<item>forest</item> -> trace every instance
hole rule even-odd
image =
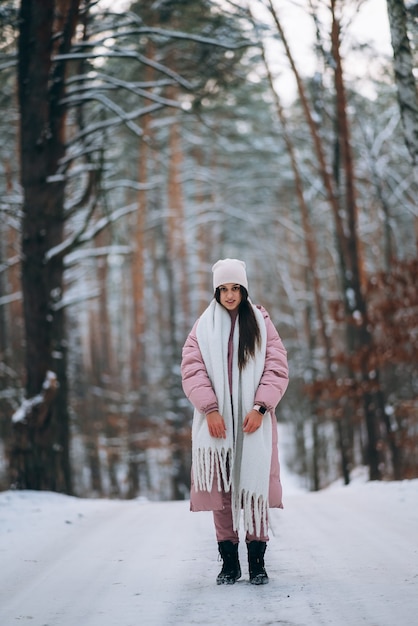
[[[194,322],[212,299],[211,266],[219,258],[233,257],[246,261],[251,300],[266,307],[288,351],[291,384],[277,410],[277,420],[286,427],[286,458],[309,489],[318,490],[340,477],[348,485],[354,468],[365,466],[370,480],[397,480],[418,477],[418,3],[401,0],[108,0],[0,0],[0,489],[51,490],[84,497],[147,498],[158,501],[189,498],[192,408],[182,392],[180,372],[181,349]],[[384,49],[374,37],[376,32],[387,37]]]

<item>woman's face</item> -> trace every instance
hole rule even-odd
[[[220,303],[229,311],[233,311],[237,309],[242,299],[241,292],[239,284],[227,283],[229,284],[219,285],[220,299]]]

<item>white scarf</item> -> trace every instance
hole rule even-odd
[[[259,429],[250,435],[242,432],[242,420],[253,407],[255,394],[264,369],[266,349],[266,326],[262,313],[252,305],[261,334],[261,346],[256,348],[255,358],[250,359],[240,374],[238,364],[239,320],[235,324],[233,340],[232,395],[232,410],[228,374],[228,343],[231,327],[231,319],[229,313],[214,299],[199,320],[196,331],[197,339],[206,369],[218,400],[218,409],[226,423],[226,439],[215,438],[210,435],[205,415],[195,409],[192,428],[192,446],[193,476],[196,489],[211,491],[214,477],[217,476],[217,490],[232,491],[232,508],[234,529],[238,531],[241,506],[243,510],[244,529],[252,534],[255,528],[256,534],[260,535],[262,522],[266,530],[272,443],[272,429],[269,414],[265,416]]]

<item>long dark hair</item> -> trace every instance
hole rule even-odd
[[[250,358],[254,358],[256,347],[259,347],[261,343],[261,333],[252,307],[248,299],[248,291],[242,286],[240,286],[241,300],[238,310],[239,332],[238,359],[238,364],[240,371],[244,368]],[[215,291],[215,299],[220,304],[220,290],[218,286]]]

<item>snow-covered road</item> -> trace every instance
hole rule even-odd
[[[315,494],[295,490],[287,493],[284,511],[271,511],[272,535],[265,557],[271,584],[255,588],[248,583],[244,544],[239,547],[244,577],[233,586],[216,586],[215,581],[219,566],[211,513],[189,513],[187,502],[154,503],[82,500],[49,493],[21,492],[0,492],[0,626],[27,624],[31,626],[129,626],[212,625],[360,626],[412,626],[418,623],[418,480],[395,483],[371,483],[332,488]]]

